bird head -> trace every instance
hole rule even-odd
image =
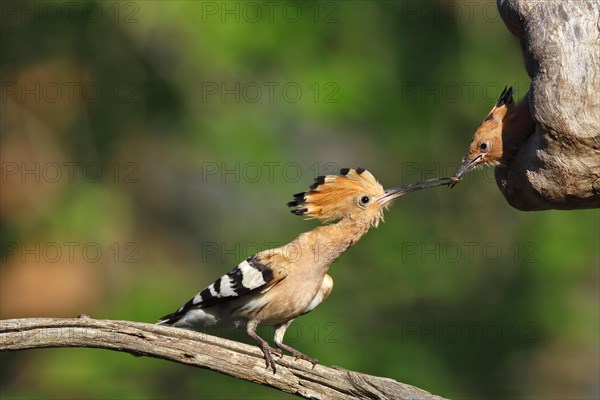
[[[511,86],[508,90],[505,88],[493,108],[476,131],[470,145],[468,154],[464,157],[460,166],[457,171],[451,179],[453,184],[460,182],[462,178],[466,173],[479,166],[490,165],[497,165],[501,163],[503,156],[503,131],[514,106]]]
[[[438,178],[421,181],[385,190],[370,172],[362,168],[353,169],[343,168],[338,175],[318,176],[308,191],[295,194],[293,200],[287,205],[295,208],[292,213],[312,219],[317,219],[323,222],[332,222],[342,220],[346,220],[364,223],[370,226],[376,226],[383,218],[383,210],[388,207],[391,201],[405,194],[430,187],[449,184],[449,178]]]

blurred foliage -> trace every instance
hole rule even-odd
[[[520,98],[529,88],[517,41],[505,28],[492,2],[414,1],[366,2],[197,2],[193,1],[133,2],[2,2],[0,34],[2,192],[1,223],[2,245],[1,318],[78,315],[152,322],[172,310],[245,257],[258,250],[283,244],[316,225],[290,215],[284,203],[312,182],[313,177],[344,167],[366,166],[386,187],[431,176],[451,175],[466,150],[472,134],[505,85],[513,85]],[[288,331],[287,342],[324,363],[397,379],[452,398],[599,398],[599,211],[521,213],[509,207],[495,186],[492,169],[477,171],[454,190],[436,189],[401,198],[386,215],[386,222],[340,258],[329,271],[337,283],[331,297],[315,311],[297,320]],[[1,354],[1,398],[6,399],[43,398],[289,398],[279,392],[198,369],[106,351],[60,349]]]

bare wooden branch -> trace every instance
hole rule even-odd
[[[533,82],[527,95],[536,129],[519,150],[514,159],[508,166],[496,168],[496,179],[501,191],[512,206],[524,210],[600,208],[600,3],[596,1],[530,0],[497,0],[499,12],[509,30],[520,39],[526,69]]]
[[[335,367],[331,368],[319,365],[313,368],[310,363],[287,356],[277,360],[278,368],[276,374],[266,369],[262,353],[257,347],[205,334],[169,327],[129,321],[98,320],[83,317],[71,319],[38,318],[0,320],[0,351],[14,351],[39,348],[78,347],[107,349],[163,359],[210,370],[248,381],[271,387],[306,398],[315,399],[403,399],[444,400],[421,389],[387,378],[372,376]]]

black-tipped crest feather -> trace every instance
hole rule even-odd
[[[324,182],[325,184],[325,176],[319,176],[317,177],[316,177],[314,182],[309,188],[312,190],[316,190],[318,186],[323,184]]]
[[[305,214],[308,210],[309,209],[303,208],[301,209],[299,209],[291,210],[291,213],[301,216]],[[289,203],[288,204],[289,206]]]
[[[513,100],[512,96],[513,92],[513,88],[511,87],[507,89],[507,87],[505,87],[496,103],[496,107],[499,107],[503,105],[512,103]]]
[[[305,203],[306,201],[304,197],[305,196],[305,192],[300,192],[293,195],[294,199],[294,200],[287,203],[287,206],[292,207],[300,206],[301,205]]]

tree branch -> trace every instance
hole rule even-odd
[[[278,368],[276,374],[266,369],[262,353],[257,347],[201,333],[175,328],[129,321],[97,320],[83,316],[74,319],[41,318],[0,320],[0,351],[15,351],[28,349],[70,347],[99,348],[158,358],[207,369],[311,399],[403,399],[444,400],[418,388],[398,382],[392,379],[372,376],[335,367],[331,368],[318,365],[313,368],[310,363],[287,356],[277,360]]]

